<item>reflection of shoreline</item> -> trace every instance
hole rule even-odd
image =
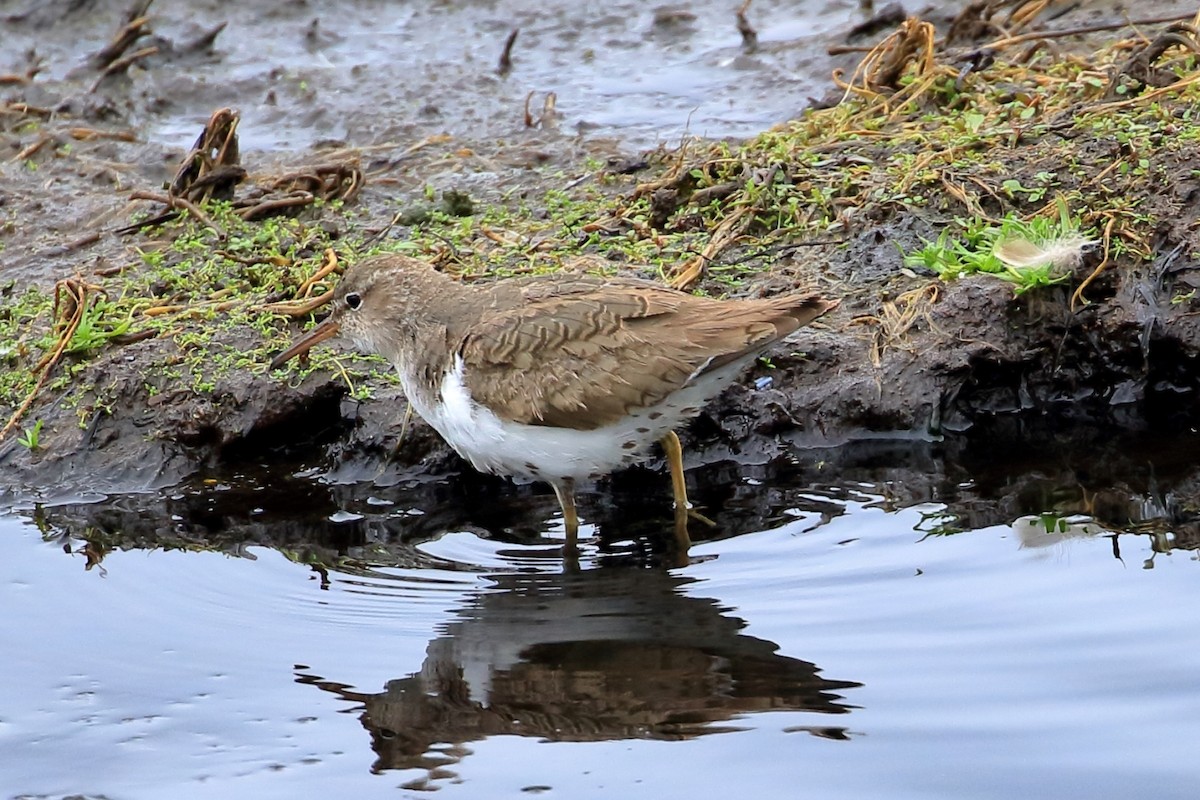
[[[420,671],[389,682],[383,692],[367,694],[305,674],[298,679],[364,705],[362,721],[371,733],[377,770],[423,768],[434,772],[468,754],[464,743],[500,734],[530,736],[552,741],[594,741],[635,738],[673,740],[738,729],[737,725],[718,724],[755,711],[786,710],[843,715],[855,707],[842,702],[841,691],[861,684],[824,679],[814,664],[778,654],[776,644],[742,634],[743,620],[724,614],[715,601],[679,593],[688,579],[655,570],[605,569],[573,574],[494,575],[495,588],[474,597],[430,644]],[[846,729],[817,723],[804,729],[829,738],[846,738]]]

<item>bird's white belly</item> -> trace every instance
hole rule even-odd
[[[402,374],[401,379],[407,396],[415,411],[476,469],[488,473],[555,482],[567,478],[578,480],[598,477],[621,467],[635,464],[646,456],[648,448],[687,418],[693,416],[724,383],[722,374],[684,388],[660,405],[639,410],[617,423],[590,430],[581,430],[518,423],[502,419],[470,397],[462,378],[463,366],[460,358],[446,375],[440,388],[440,404],[423,394]]]

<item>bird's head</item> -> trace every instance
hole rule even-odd
[[[430,301],[459,285],[421,260],[395,254],[388,254],[369,258],[349,268],[336,288],[331,304],[332,310],[328,317],[272,360],[270,369],[277,369],[293,358],[305,353],[318,343],[337,336],[347,339],[361,352],[378,354],[396,364],[402,349],[414,345],[416,329]]]

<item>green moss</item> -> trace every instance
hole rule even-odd
[[[38,378],[30,370],[30,365],[36,364],[46,353],[46,336],[50,330],[50,316],[53,303],[53,296],[31,287],[19,295],[12,294],[11,284],[4,296],[0,297],[0,378],[0,407],[19,404],[33,389]]]
[[[165,241],[138,250],[138,260],[113,276],[94,279],[80,323],[65,348],[63,358],[43,390],[52,395],[69,391],[76,405],[96,407],[98,401],[85,402],[82,398],[97,388],[85,385],[87,362],[128,341],[148,338],[169,341],[172,346],[161,348],[161,361],[150,369],[197,393],[212,393],[220,380],[238,370],[265,372],[271,355],[283,347],[295,331],[291,318],[268,310],[271,303],[292,298],[298,286],[322,264],[326,248],[334,247],[340,258],[357,258],[353,244],[332,240],[322,227],[294,218],[276,218],[254,223],[244,222],[227,204],[213,203],[204,208],[218,230],[186,218],[165,225],[155,232]],[[62,325],[53,319],[53,290],[31,288],[17,297],[0,297],[0,359],[6,368],[0,372],[0,409],[10,414],[33,389],[38,377],[34,367],[58,345]],[[313,290],[318,293],[337,282],[334,274]],[[361,372],[363,378],[375,372],[375,362]],[[339,208],[329,207],[324,213],[341,214]],[[323,359],[316,357],[311,368],[319,368]]]

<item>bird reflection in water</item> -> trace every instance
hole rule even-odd
[[[528,736],[550,741],[594,741],[628,739],[676,740],[741,729],[734,719],[753,712],[784,710],[836,715],[852,710],[839,693],[862,684],[825,679],[813,663],[779,654],[776,644],[741,633],[746,622],[730,615],[715,600],[683,594],[682,589],[691,579],[656,570],[603,569],[567,574],[506,574],[490,576],[496,586],[474,597],[429,645],[420,671],[389,682],[383,692],[366,693],[303,671],[297,679],[363,705],[362,723],[369,730],[377,759],[372,770],[423,769],[428,773],[409,788],[420,788],[432,780],[455,777],[447,768],[471,753],[465,743],[500,734]],[[819,724],[797,728],[825,738],[847,739],[845,727]]]

